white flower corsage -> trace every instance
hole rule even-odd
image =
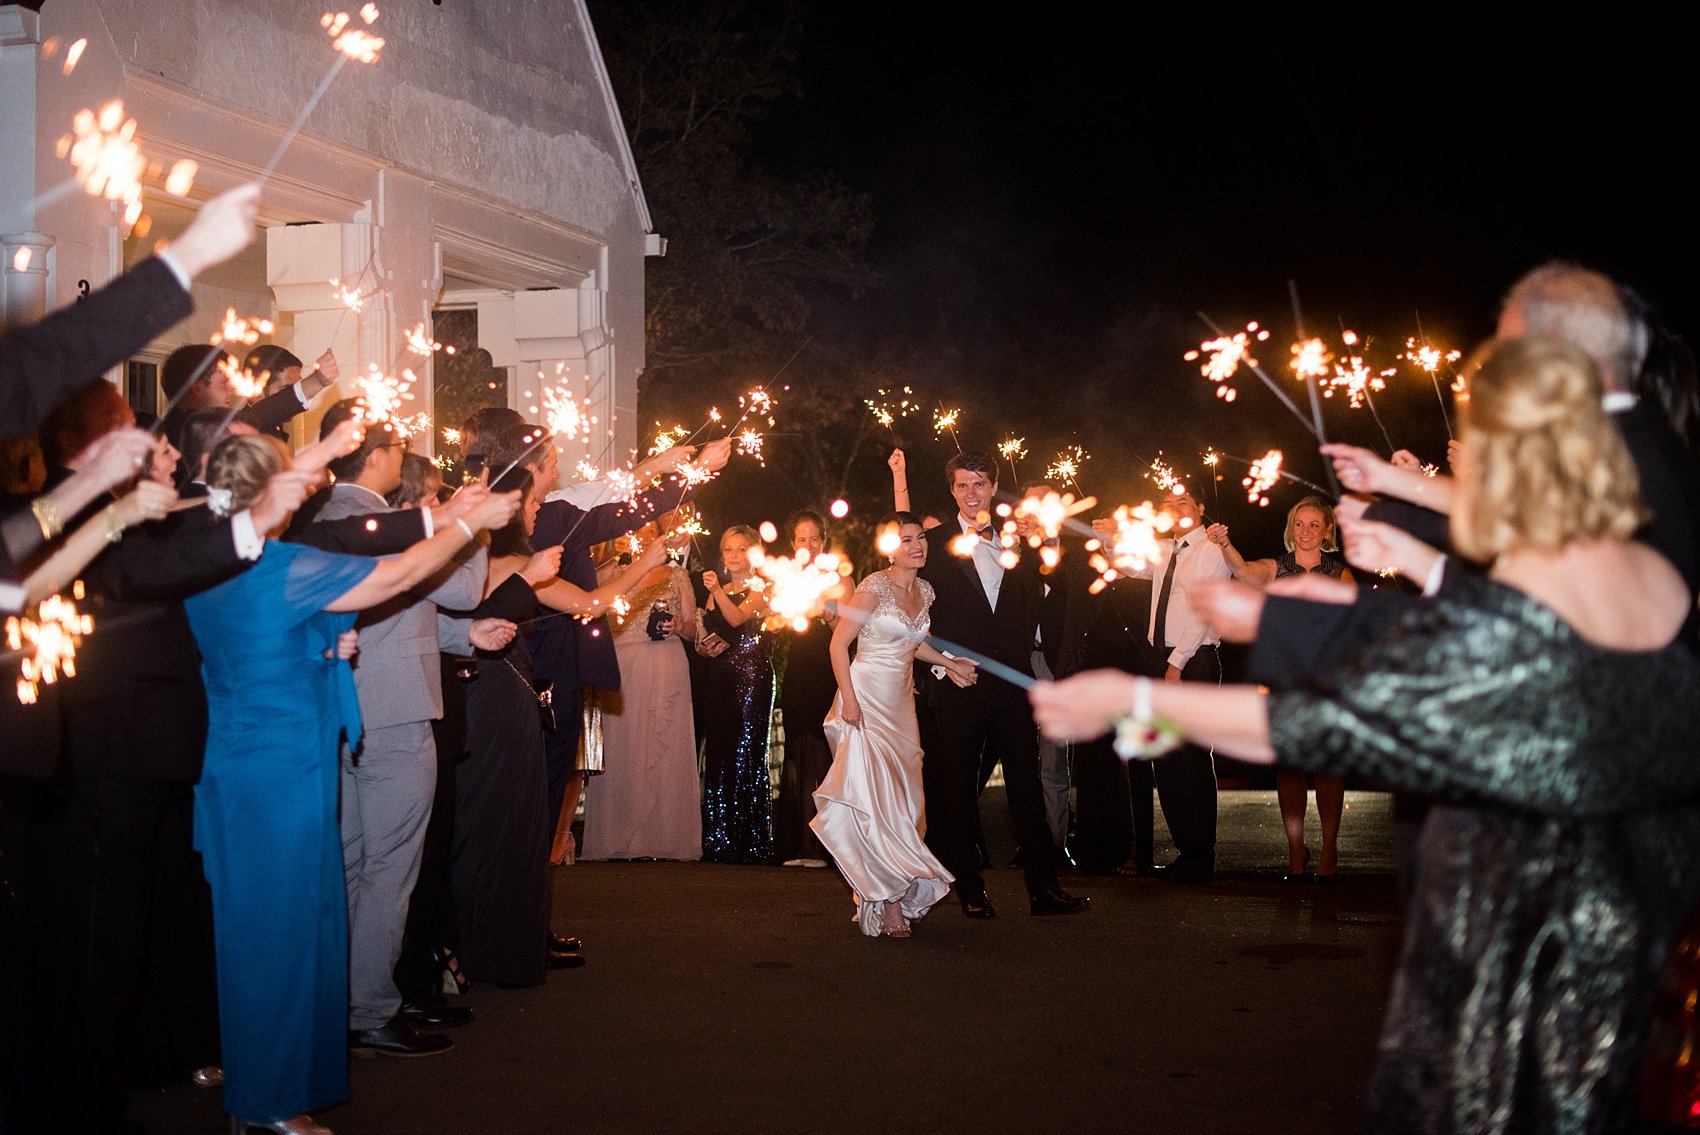
[[[1184,734],[1174,723],[1166,719],[1154,717],[1152,710],[1151,681],[1148,677],[1135,678],[1133,705],[1131,711],[1115,720],[1113,748],[1119,757],[1125,760],[1150,759],[1160,756],[1180,746],[1184,741]]]
[[[233,504],[233,496],[231,488],[214,487],[208,489],[208,508],[216,516],[222,518],[229,515]]]

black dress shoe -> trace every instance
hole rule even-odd
[[[548,955],[546,965],[549,970],[561,970],[582,967],[586,960],[581,954],[570,952],[559,952],[551,950]]]
[[[987,895],[983,892],[976,896],[962,896],[961,901],[963,912],[966,917],[977,919],[991,919],[996,917],[996,912]]]
[[[569,937],[564,937],[551,932],[548,936],[548,946],[551,951],[559,953],[575,953],[581,950],[582,946],[581,940],[575,936]]]
[[[1035,916],[1063,915],[1077,913],[1089,908],[1090,898],[1083,896],[1073,896],[1057,887],[1052,887],[1041,893],[1030,897],[1030,913]]]
[[[1156,870],[1157,877],[1169,882],[1181,884],[1199,884],[1212,882],[1214,878],[1213,866],[1190,860],[1184,854],[1167,866]]]
[[[454,1045],[450,1038],[441,1034],[419,1032],[399,1013],[387,1023],[379,1028],[364,1030],[350,1030],[348,1043],[351,1052],[359,1056],[382,1055],[408,1057],[435,1055],[449,1050]]]
[[[400,1016],[416,1028],[437,1028],[456,1027],[471,1023],[475,1017],[471,1008],[456,1006],[451,1006],[443,996],[433,995],[411,1002],[404,1003],[401,1007]]]

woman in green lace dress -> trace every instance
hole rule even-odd
[[[1447,586],[1321,685],[1270,692],[1163,684],[1100,671],[1033,691],[1040,727],[1058,739],[1089,738],[1130,719],[1162,722],[1236,757],[1335,775],[1357,775],[1438,798],[1423,833],[1416,889],[1384,1027],[1369,1107],[1374,1131],[1613,1131],[1633,1122],[1636,1081],[1658,966],[1694,896],[1695,869],[1673,855],[1693,837],[1700,780],[1700,664],[1676,639],[1691,605],[1682,579],[1662,556],[1628,539],[1644,517],[1633,462],[1601,409],[1598,372],[1580,352],[1562,344],[1510,339],[1495,346],[1461,398],[1463,455],[1451,523],[1456,550],[1487,568],[1484,574],[1450,571]],[[1356,563],[1398,539],[1375,525],[1352,552]],[[1137,749],[1152,732],[1126,727],[1127,749]]]

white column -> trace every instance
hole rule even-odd
[[[273,291],[280,318],[275,340],[288,346],[309,367],[327,348],[334,351],[342,373],[337,393],[326,392],[312,408],[292,425],[292,440],[298,445],[317,438],[318,420],[333,399],[350,396],[355,390],[354,379],[372,363],[384,368],[390,361],[381,357],[381,329],[389,309],[372,266],[372,226],[365,223],[289,225],[267,229],[267,282]],[[341,296],[344,288],[367,296],[356,313]],[[284,317],[292,324],[285,335]]]
[[[48,313],[48,291],[49,277],[48,252],[55,242],[53,237],[41,233],[27,232],[0,236],[4,285],[0,300],[0,327],[22,326],[38,321]]]

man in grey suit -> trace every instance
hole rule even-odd
[[[362,613],[357,622],[360,642],[353,671],[364,725],[364,739],[356,752],[343,749],[341,767],[341,825],[349,921],[350,1047],[355,1052],[411,1056],[443,1051],[452,1046],[448,1037],[417,1030],[417,1013],[406,1013],[393,978],[438,776],[431,721],[443,715],[436,604],[467,610],[480,603],[487,574],[487,553],[480,547],[419,588]],[[400,484],[406,439],[384,427],[370,430],[359,449],[330,465],[337,479],[314,523],[392,511],[385,496]],[[335,405],[325,416],[320,433],[327,433],[353,412],[354,400]],[[455,1010],[459,1019],[436,1016],[423,1023],[446,1025],[471,1019],[468,1010]]]

